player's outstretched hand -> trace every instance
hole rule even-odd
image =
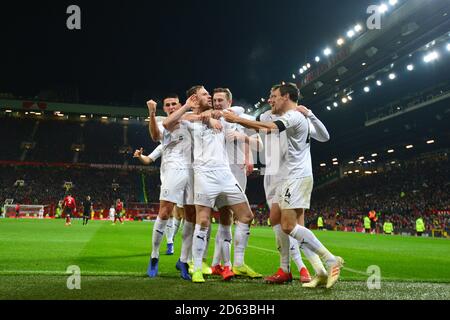
[[[156,114],[157,103],[153,100],[149,100],[148,102],[147,100],[147,106],[150,114]]]
[[[186,100],[186,105],[190,107],[191,108],[198,107],[198,103],[199,104],[198,98],[196,94],[195,94],[188,98],[187,102]]]
[[[211,119],[210,122],[211,128],[214,130],[219,132],[223,130],[223,127],[221,122],[215,119]]]
[[[212,111],[212,117],[213,119],[217,119],[217,120],[221,118],[223,114],[222,115],[222,111],[217,110],[213,110],[215,111]]]
[[[144,149],[142,147],[140,150],[136,150],[133,157],[136,158],[140,158],[143,154]]]
[[[239,118],[235,113],[227,110],[224,110],[223,112],[223,116],[226,121],[230,123],[236,123]]]

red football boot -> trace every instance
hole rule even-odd
[[[232,279],[232,278],[236,275],[232,272],[231,267],[226,266],[222,268],[224,269],[223,270],[221,275],[224,281],[228,281]]]
[[[303,283],[307,283],[311,282],[311,277],[307,268],[305,267],[301,269],[300,274],[300,282]]]
[[[289,283],[293,281],[292,273],[286,273],[280,268],[277,272],[277,273],[272,276],[265,278],[265,281],[270,284],[280,284]]]
[[[221,276],[222,276],[222,273],[224,269],[223,268],[220,264],[219,265],[213,266],[211,267],[212,273],[212,275]]]

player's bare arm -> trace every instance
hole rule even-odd
[[[146,156],[143,155],[143,148],[140,149],[135,151],[133,158],[135,158],[139,159],[140,162],[145,165],[149,165],[154,162],[153,161],[150,157]]]
[[[156,117],[156,111],[157,103],[153,100],[149,100],[147,103],[147,108],[148,106],[150,120],[149,123],[149,132],[151,137],[154,142],[157,142],[161,140],[162,136],[162,135],[157,124]]]
[[[230,112],[223,112],[223,116],[227,122],[240,124],[244,127],[258,131],[266,131],[269,133],[273,132],[278,130],[278,126],[275,123],[271,122],[264,123],[256,121],[254,121],[242,118]]]
[[[175,112],[168,117],[163,123],[163,127],[167,130],[172,131],[176,128],[187,112],[191,110],[193,106],[194,106],[198,103],[197,101],[197,97],[194,95],[187,100],[185,105]]]

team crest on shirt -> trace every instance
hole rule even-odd
[[[168,189],[164,189],[163,192],[163,196],[166,197],[169,195],[169,190]]]

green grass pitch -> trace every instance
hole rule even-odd
[[[0,299],[115,299],[119,300],[136,299],[163,300],[291,300],[334,299],[450,299],[450,240],[438,239],[329,232],[317,232],[319,239],[334,253],[343,257],[346,262],[340,282],[332,289],[303,289],[297,280],[292,284],[277,286],[265,284],[263,280],[236,279],[226,284],[216,277],[210,277],[205,284],[194,284],[181,280],[174,266],[180,253],[181,234],[177,234],[175,256],[165,256],[165,242],[161,245],[160,277],[151,280],[145,276],[151,248],[152,223],[127,222],[123,225],[112,226],[110,222],[91,221],[87,227],[83,227],[81,221],[73,221],[72,227],[64,227],[64,220],[24,220],[0,219]],[[253,227],[245,262],[264,275],[269,275],[277,270],[279,259],[272,230],[268,228]],[[81,268],[81,290],[68,290],[66,285],[68,277],[65,270],[74,264]],[[367,286],[367,268],[373,265],[380,266],[382,279],[380,290],[369,290]],[[209,263],[211,261],[216,227],[212,231],[209,252]],[[298,280],[298,272],[293,274]]]

